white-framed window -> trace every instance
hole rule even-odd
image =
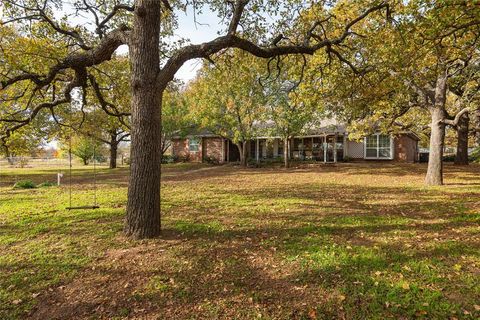
[[[364,146],[365,144],[365,159],[393,159],[393,139],[391,136],[382,134],[375,134],[365,137]]]
[[[192,137],[188,140],[188,144],[189,152],[197,152],[199,151],[200,139]]]

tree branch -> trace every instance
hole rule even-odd
[[[277,56],[293,54],[303,54],[312,55],[318,50],[328,46],[332,46],[340,44],[351,34],[350,30],[354,25],[362,20],[372,13],[388,6],[383,0],[380,4],[370,8],[346,25],[342,34],[336,38],[319,41],[314,45],[305,44],[301,45],[269,46],[261,46],[251,41],[242,38],[232,33],[219,37],[209,42],[197,45],[191,45],[181,48],[170,58],[162,69],[157,80],[160,89],[164,89],[173,78],[175,74],[185,62],[192,59],[201,58],[217,53],[226,48],[238,48],[260,58],[271,58]],[[240,5],[247,0],[238,0],[236,10],[231,22],[229,30],[236,28],[236,22],[239,18],[238,14],[241,14],[246,4]]]
[[[249,0],[238,0],[235,2],[233,15],[229,25],[228,34],[233,36],[236,32],[243,13],[245,6],[248,4]]]
[[[62,61],[51,68],[46,76],[33,73],[24,73],[9,79],[1,81],[0,91],[18,82],[29,80],[35,83],[39,88],[49,84],[53,81],[59,72],[68,69],[78,69],[90,67],[111,59],[112,56],[118,47],[128,42],[128,37],[129,27],[123,26],[108,34],[97,46],[85,52],[79,53],[73,53],[68,56]]]
[[[467,114],[468,116],[469,108],[465,108],[455,115],[454,119],[448,119],[440,120],[439,123],[443,123],[447,125],[454,126],[454,127],[457,126],[462,116],[466,115]]]

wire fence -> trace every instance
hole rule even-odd
[[[42,168],[59,168],[63,167],[68,168],[69,166],[69,162],[67,158],[45,158],[23,157],[11,157],[9,158],[0,158],[0,168],[8,169],[21,168],[19,169]]]
[[[0,158],[0,169],[57,169],[55,168],[68,170],[70,165],[68,157],[63,158],[47,157],[11,157],[9,158]],[[94,164],[93,160],[89,161],[87,166],[80,160],[76,158],[72,158],[72,166],[76,168],[85,168]],[[110,158],[105,158],[104,161],[95,161],[95,165],[101,167],[109,167]],[[120,165],[124,164],[124,158],[118,156],[117,160],[117,164]]]
[[[58,184],[59,182],[63,185],[69,183],[70,162],[67,157],[56,158],[54,157],[11,157],[9,158],[0,158],[0,186],[14,185],[16,182],[24,180],[31,180],[46,179],[52,183]],[[79,174],[88,177],[94,174],[94,164],[97,169],[108,168],[109,164],[109,159],[104,159],[107,161],[97,162],[89,161],[88,165],[84,165],[82,161],[76,158],[72,158],[72,169]],[[82,181],[81,184],[87,184],[89,181]],[[39,180],[34,182],[40,183],[44,181]],[[117,164],[122,163],[117,160]]]

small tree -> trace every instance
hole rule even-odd
[[[72,154],[76,156],[82,160],[83,165],[87,165],[93,160],[100,160],[103,150],[100,143],[91,138],[83,136],[79,136],[77,137],[72,137],[71,144],[71,150]]]
[[[180,87],[180,83],[175,85],[171,85],[165,93],[162,103],[163,103],[162,110],[162,123],[161,146],[162,157],[171,146],[171,141],[174,136],[184,136],[189,128],[194,124],[189,111],[189,107],[187,102]]]
[[[239,151],[241,166],[247,166],[247,142],[256,136],[256,128],[255,124],[263,115],[265,100],[264,92],[259,84],[260,70],[259,60],[241,51],[232,50],[217,58],[216,65],[207,65],[203,67],[194,83],[189,88],[190,101],[193,106],[193,111],[201,126],[208,129],[214,133],[230,140],[236,145]]]
[[[439,2],[424,0],[415,0],[401,3],[391,13],[391,23],[384,24],[364,20],[358,26],[357,31],[366,37],[361,41],[354,39],[346,46],[356,48],[346,60],[353,62],[348,65],[355,73],[356,77],[346,73],[344,65],[330,73],[329,77],[317,76],[318,80],[312,87],[327,85],[330,89],[327,95],[332,95],[335,102],[329,106],[334,112],[347,109],[346,113],[357,115],[354,120],[367,119],[367,124],[375,131],[380,120],[391,127],[414,108],[420,108],[428,112],[430,120],[430,148],[428,168],[425,180],[426,185],[443,185],[443,151],[447,126],[456,126],[468,109],[457,110],[449,115],[447,102],[452,82],[466,71],[469,65],[478,63],[480,56],[478,49],[478,25],[480,25],[480,11],[478,6],[470,6],[467,1],[456,5],[444,5]],[[325,55],[315,55],[313,60],[319,65],[324,65]],[[332,56],[331,51],[326,57]]]
[[[313,121],[318,110],[318,104],[309,102],[308,100],[297,97],[297,89],[301,82],[303,68],[300,61],[295,61],[293,57],[280,69],[278,74],[270,81],[270,74],[265,81],[265,90],[267,97],[267,108],[266,121],[273,121],[274,125],[273,134],[280,136],[283,140],[284,146],[283,150],[284,164],[285,168],[289,168],[290,148],[290,139],[302,132],[307,124]],[[294,76],[299,80],[293,80]]]

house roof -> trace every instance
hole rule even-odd
[[[346,124],[339,123],[336,119],[325,119],[311,125],[305,129],[298,136],[304,137],[317,136],[321,136],[325,134],[348,134]],[[172,139],[178,139],[186,137],[200,137],[204,138],[213,137],[221,137],[207,129],[193,127],[184,135],[174,135]],[[261,138],[274,138],[266,133],[269,129],[273,129],[276,126],[272,120],[259,122],[254,123],[254,127],[260,132],[264,131],[264,134],[260,133],[257,137]],[[405,131],[400,134],[406,135],[419,142],[420,138],[413,132],[409,131]]]

